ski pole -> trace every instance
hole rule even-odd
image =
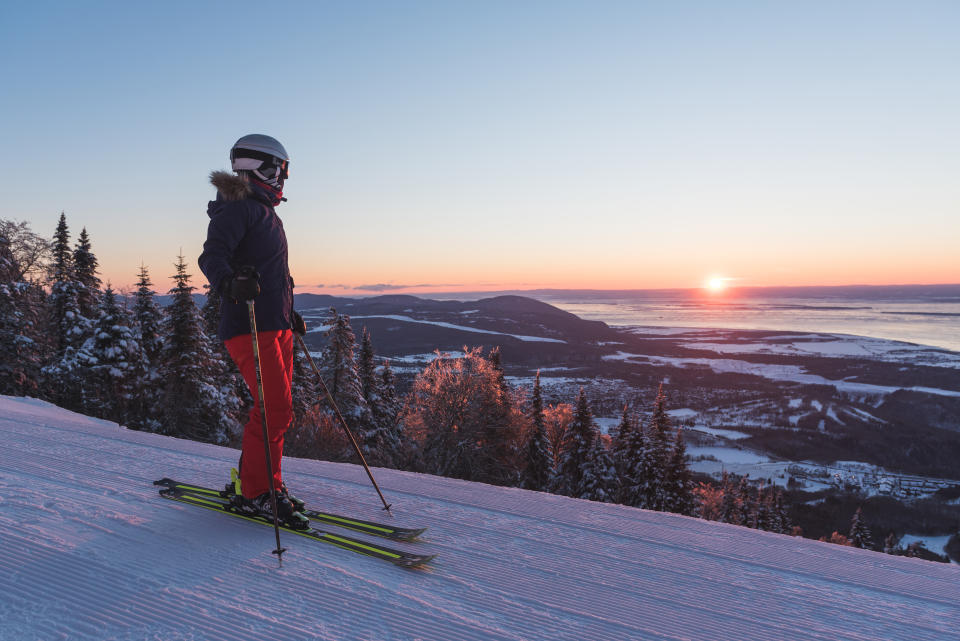
[[[349,438],[355,451],[360,459],[367,474],[370,480],[377,492],[384,506],[383,508],[392,516],[390,510],[391,504],[387,503],[377,483],[374,478],[370,469],[355,438],[325,383],[319,370],[309,352],[300,334],[294,332],[299,345],[306,356],[324,391],[327,399],[331,405],[339,421]]]
[[[276,491],[274,484],[274,476],[270,446],[267,418],[264,396],[255,313],[254,301],[250,299],[247,303],[248,308],[255,365],[258,396],[261,413],[265,456],[270,486],[271,501],[274,517],[274,523],[277,548],[272,552],[278,555],[278,560],[282,566],[282,554],[286,551],[280,544],[278,507]]]

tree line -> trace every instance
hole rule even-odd
[[[253,400],[216,334],[220,300],[216,291],[208,291],[205,304],[199,309],[183,255],[175,262],[168,306],[159,305],[147,267],[141,264],[135,292],[121,296],[98,277],[98,262],[85,228],[72,244],[66,214],[61,214],[51,241],[33,233],[27,224],[0,220],[0,394],[39,397],[71,410],[116,422],[130,428],[220,444],[238,445],[244,417]],[[592,500],[691,514],[696,509],[681,430],[671,430],[661,389],[646,427],[625,409],[619,428],[606,435],[599,431],[583,389],[574,403],[544,407],[538,372],[531,392],[507,383],[498,348],[484,355],[478,347],[456,356],[440,354],[417,375],[408,393],[400,396],[389,361],[377,359],[366,327],[358,343],[348,317],[331,309],[325,325],[326,346],[319,354],[319,366],[330,393],[372,464],[502,485],[518,486]],[[334,460],[350,460],[350,445],[300,351],[294,362],[294,422],[287,435],[287,454]]]

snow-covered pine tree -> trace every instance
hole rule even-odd
[[[551,482],[553,473],[552,466],[553,458],[550,452],[545,423],[540,374],[538,369],[535,378],[531,402],[531,414],[530,418],[532,425],[529,435],[521,478],[521,486],[527,489],[542,491],[548,488]]]
[[[210,344],[203,330],[201,317],[192,298],[193,287],[189,284],[190,276],[186,271],[186,265],[181,254],[176,265],[176,274],[172,276],[175,286],[169,291],[173,296],[173,302],[166,308],[162,332],[165,339],[158,368],[163,389],[161,413],[163,433],[214,443],[226,443],[239,427],[237,416],[240,404],[231,381],[225,382],[223,376],[226,366],[210,348]]]
[[[41,303],[42,290],[22,280],[22,271],[11,249],[9,237],[0,234],[0,394],[23,396],[33,394],[37,391],[41,360],[40,346],[32,335],[36,330],[34,323],[37,311],[30,303]]]
[[[590,452],[583,469],[582,480],[583,485],[580,498],[601,502],[614,502],[619,494],[619,483],[615,466],[601,435],[597,432],[593,441]]]
[[[361,334],[361,341],[359,357],[357,363],[358,373],[361,386],[361,393],[370,405],[374,405],[379,396],[378,382],[376,376],[375,354],[370,334],[366,326],[363,326]]]
[[[871,533],[862,516],[862,508],[858,507],[852,518],[849,539],[850,544],[854,547],[871,550],[875,548]]]
[[[777,488],[773,498],[773,503],[771,513],[771,524],[770,531],[781,533],[786,533],[790,531],[791,525],[784,502],[783,493],[782,489]]]
[[[216,342],[218,351],[222,351],[224,356],[229,356],[224,345],[218,338],[218,333],[220,318],[220,310],[221,296],[219,292],[208,285],[204,285],[205,293],[205,300],[200,312],[203,322],[204,333],[213,341]]]
[[[646,487],[649,475],[648,466],[650,459],[646,437],[640,423],[630,416],[628,408],[625,404],[613,445],[614,459],[619,479],[619,503],[636,507],[646,507]]]
[[[596,435],[596,429],[584,389],[580,388],[573,420],[569,427],[555,482],[555,492],[566,496],[580,497],[585,492],[586,484],[584,478],[584,472],[588,466],[588,462],[593,454],[594,443]]]
[[[161,389],[159,371],[159,363],[163,344],[163,340],[160,334],[163,320],[162,312],[155,299],[152,285],[147,268],[141,263],[133,307],[133,329],[140,351],[133,376],[135,383],[133,400],[130,407],[129,425],[137,429],[155,432],[160,430]]]
[[[88,369],[88,394],[85,400],[85,409],[88,414],[120,423],[126,424],[136,406],[138,387],[136,377],[143,369],[138,361],[142,358],[142,352],[127,311],[119,304],[109,283],[101,298],[93,336],[88,339],[83,351],[89,360],[86,364]]]
[[[492,459],[500,463],[504,470],[511,468],[518,470],[521,465],[519,458],[518,430],[513,417],[513,405],[512,390],[507,382],[503,365],[501,348],[499,346],[491,349],[487,357],[491,363],[496,376],[498,395],[498,400],[488,416],[483,438],[486,445],[486,449]],[[515,485],[519,479],[515,478],[511,479],[503,479],[503,483]]]
[[[741,477],[737,489],[737,499],[739,510],[739,521],[737,524],[742,526],[751,527],[753,522],[757,507],[753,490],[748,480],[748,475]]]
[[[666,504],[664,510],[686,515],[692,514],[695,505],[693,497],[691,475],[688,464],[682,428],[677,427],[673,448],[666,465],[665,476]]]
[[[757,491],[756,508],[753,514],[753,519],[751,525],[754,529],[767,530],[770,524],[770,508],[772,504],[770,500],[770,495],[765,482],[761,480],[761,483]]]
[[[722,474],[721,486],[723,494],[720,511],[720,521],[725,523],[740,524],[741,520],[740,506],[739,506],[737,485],[725,469]]]
[[[381,397],[376,409],[375,419],[387,430],[390,436],[385,442],[394,450],[385,452],[394,467],[405,470],[411,456],[401,416],[403,402],[397,391],[395,376],[389,361],[385,359],[379,373],[379,386]]]
[[[92,251],[90,240],[86,228],[83,228],[73,252],[73,278],[77,285],[78,306],[82,315],[93,320],[97,315],[101,293],[101,281],[97,275],[98,261]]]
[[[363,437],[362,446],[366,457],[371,464],[388,467],[395,467],[394,455],[399,448],[399,443],[391,442],[395,437],[393,426],[387,418],[383,409],[383,392],[377,375],[374,350],[371,337],[365,325],[362,329],[360,350],[357,366],[362,396],[369,410],[364,414],[365,424],[359,426]]]
[[[79,287],[74,277],[73,254],[69,246],[69,231],[64,213],[61,213],[53,242],[53,261],[51,265],[49,307],[51,318],[50,326],[55,335],[55,352],[52,359],[42,370],[42,376],[47,393],[54,402],[64,408],[82,411],[84,402],[84,365],[86,358],[81,352],[92,325],[89,319],[79,312]]]
[[[348,315],[338,314],[335,309],[331,308],[330,328],[326,333],[327,344],[322,353],[320,369],[323,373],[326,384],[334,400],[345,418],[349,420],[361,417],[367,407],[363,394],[355,355],[356,347],[356,340]]]
[[[75,330],[77,326],[83,324],[79,318],[78,288],[74,279],[73,256],[69,243],[69,230],[64,212],[62,212],[54,235],[52,247],[53,257],[49,276],[50,288],[49,307],[51,315],[50,326],[55,338],[54,342],[56,358],[61,359],[69,346],[77,347],[80,343]]]
[[[662,383],[658,389],[650,424],[647,434],[647,482],[645,488],[646,501],[645,507],[656,510],[665,510],[667,504],[666,471],[671,450],[670,421],[666,408],[666,398]]]
[[[135,295],[134,312],[135,326],[139,335],[139,342],[146,358],[152,364],[156,364],[162,348],[163,340],[160,334],[162,322],[162,312],[154,297],[155,295],[151,288],[153,284],[150,279],[147,269],[142,263],[138,277],[137,288]]]
[[[240,372],[219,336],[221,294],[208,285],[204,285],[206,292],[205,301],[200,313],[203,323],[204,332],[210,342],[210,348],[224,366],[218,377],[222,380],[223,384],[232,386],[235,394],[242,406],[239,415],[248,413],[254,401],[246,384]]]

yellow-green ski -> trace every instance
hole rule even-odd
[[[301,511],[308,519],[362,533],[400,541],[410,541],[415,539],[425,532],[427,528],[409,528],[399,527],[388,524],[353,518],[317,510],[306,509]],[[179,492],[205,497],[228,499],[230,494],[235,493],[239,483],[235,477],[231,482],[231,491],[220,491],[213,489],[165,478],[155,482],[155,485],[161,485]]]
[[[381,559],[403,567],[415,567],[425,564],[437,555],[419,554],[390,548],[374,543],[313,528],[304,530],[281,526],[284,531],[368,556]],[[167,499],[217,512],[248,521],[273,527],[273,520],[263,517],[237,513],[229,509],[229,502],[219,496],[201,495],[176,488],[167,486],[166,478],[153,484],[163,486],[159,494]]]

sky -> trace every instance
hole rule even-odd
[[[289,238],[291,270],[301,292],[352,293],[508,290],[550,288],[614,289],[700,287],[711,280],[745,286],[960,283],[960,37],[960,4],[952,1],[676,2],[479,1],[475,2],[40,2],[7,5],[0,20],[0,117],[5,153],[0,154],[0,219],[27,220],[39,234],[52,235],[62,211],[74,235],[87,228],[105,280],[120,290],[134,283],[142,262],[163,291],[181,250],[198,287],[206,282],[195,265],[206,234],[209,171],[229,168],[228,150],[241,135],[264,132],[280,140],[291,155],[291,173],[279,211]]]

